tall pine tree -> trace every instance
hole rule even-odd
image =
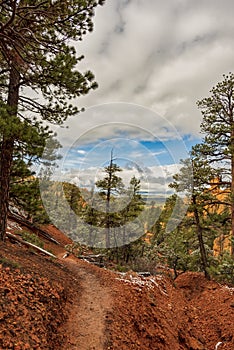
[[[111,244],[111,239],[110,235],[111,233],[111,229],[114,225],[112,218],[114,217],[114,212],[116,208],[112,208],[111,201],[113,195],[120,194],[123,190],[124,186],[121,177],[117,176],[116,173],[123,171],[118,165],[114,163],[113,150],[111,153],[111,157],[109,165],[105,167],[104,171],[105,171],[106,175],[103,179],[96,182],[96,186],[100,189],[106,203],[105,214],[106,239],[105,237],[106,244],[106,248],[109,248]]]
[[[213,179],[217,176],[217,172],[210,167],[207,161],[194,156],[193,151],[191,154],[191,159],[188,159],[181,161],[182,165],[180,172],[173,176],[174,182],[169,185],[170,187],[174,188],[178,191],[186,191],[188,195],[186,199],[189,205],[188,209],[190,225],[194,225],[199,247],[200,255],[201,265],[206,277],[209,278],[208,265],[208,260],[204,237],[204,233],[205,229],[204,220],[208,207],[216,200],[210,190],[209,185],[212,179]],[[183,220],[185,225],[187,220]]]
[[[222,181],[218,184],[228,187],[230,191],[230,203],[231,220],[232,224],[231,227],[233,244],[232,245],[232,255],[234,255],[234,173],[234,74],[230,73],[228,75],[224,75],[223,81],[218,83],[210,92],[210,96],[199,101],[198,102],[198,106],[201,110],[203,116],[203,120],[201,124],[201,132],[205,135],[202,143],[195,146],[194,151],[199,158],[199,155],[205,158],[208,163],[214,168],[218,168],[222,174]]]
[[[93,75],[90,71],[82,73],[77,70],[77,64],[83,57],[77,57],[75,48],[70,44],[74,40],[81,40],[85,33],[93,29],[92,17],[96,6],[105,1],[83,0],[75,0],[71,1],[65,0],[35,0],[32,4],[32,0],[14,0],[10,1],[0,1],[0,109],[1,113],[0,130],[1,153],[0,174],[0,238],[4,240],[6,230],[9,196],[10,176],[16,142],[20,142],[25,122],[37,129],[41,120],[60,125],[69,116],[75,114],[80,110],[67,101],[88,93],[92,89],[97,87]],[[28,143],[32,142],[29,132]],[[37,100],[31,96],[38,96]]]

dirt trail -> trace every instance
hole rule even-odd
[[[112,298],[110,289],[102,284],[99,276],[96,275],[95,268],[77,265],[73,260],[67,259],[66,264],[76,277],[78,285],[80,286],[77,295],[77,303],[73,303],[68,321],[64,326],[66,330],[67,340],[65,346],[60,350],[103,350],[106,342],[105,329],[105,324],[108,317],[108,313],[111,309],[112,305]]]
[[[220,284],[214,281],[207,281],[202,273],[188,272],[181,274],[173,283],[168,276],[158,275],[144,278],[131,271],[124,275],[115,273],[108,270],[99,268],[72,256],[62,260],[65,250],[60,247],[53,252],[59,256],[55,261],[33,253],[30,249],[8,242],[0,243],[0,349],[14,349],[22,350],[31,349],[52,350],[159,350],[213,350],[218,347],[218,350],[234,350],[234,287]]]

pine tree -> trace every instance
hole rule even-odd
[[[83,56],[77,57],[75,48],[70,44],[72,40],[81,40],[85,33],[93,29],[92,19],[97,2],[93,0],[78,0],[68,1],[63,0],[51,1],[34,0],[33,5],[30,0],[14,0],[10,1],[0,1],[0,108],[1,114],[0,127],[1,145],[0,182],[0,238],[4,241],[6,228],[9,198],[10,177],[16,143],[20,143],[26,121],[32,130],[43,127],[42,121],[58,124],[62,124],[67,117],[78,113],[79,109],[67,101],[88,93],[92,89],[97,88],[93,74],[89,71],[83,74],[77,70],[76,66]],[[28,143],[30,143],[31,132],[29,127],[28,132]],[[36,92],[38,99],[32,98]],[[98,4],[102,4],[104,1],[99,0]]]
[[[134,218],[138,216],[139,214],[143,209],[144,202],[142,197],[140,193],[141,185],[141,181],[134,176],[133,176],[130,181],[130,185],[128,190],[130,195],[131,200],[128,206],[132,213],[131,217]]]
[[[129,224],[137,218],[143,210],[144,208],[144,202],[140,193],[141,186],[140,184],[140,180],[133,176],[130,180],[129,186],[126,192],[127,205],[125,206],[123,210],[120,211],[121,224],[123,227],[123,240],[122,245],[126,244],[126,242],[129,242],[129,232],[126,232],[127,230],[130,231],[130,226]],[[135,233],[134,234],[137,239],[139,236],[136,231],[136,229],[133,229],[131,233],[131,234]],[[142,229],[142,234],[140,235],[141,237],[144,233]],[[133,237],[131,237],[131,240],[133,240]]]
[[[191,158],[181,161],[182,165],[179,173],[173,176],[174,182],[170,184],[170,187],[174,188],[178,191],[186,191],[188,195],[187,201],[189,201],[188,211],[190,214],[189,220],[191,225],[195,224],[200,253],[202,268],[207,278],[209,278],[208,266],[209,266],[205,242],[204,241],[204,235],[206,212],[208,207],[217,200],[209,189],[209,185],[214,178],[218,176],[217,170],[211,168],[208,161],[195,156],[195,149],[191,153]],[[184,223],[187,224],[187,218],[185,218]],[[192,216],[192,223],[191,220],[191,214]]]
[[[92,188],[88,197],[88,199],[85,206],[83,215],[83,219],[86,225],[85,225],[88,230],[88,237],[86,241],[90,247],[95,246],[96,242],[97,234],[97,227],[99,226],[100,222],[100,212],[97,211],[95,207],[96,203],[98,203],[98,199],[94,191],[94,188]]]
[[[198,101],[198,106],[201,110],[203,116],[203,120],[201,124],[201,131],[205,136],[201,144],[196,145],[194,148],[196,154],[206,158],[207,162],[214,167],[219,168],[222,175],[222,180],[220,184],[229,188],[230,192],[230,207],[232,227],[231,226],[233,241],[234,243],[234,74],[230,73],[228,75],[224,75],[223,81],[218,83],[215,87],[213,87],[210,93],[210,97]],[[234,247],[232,247],[232,256],[234,253]]]
[[[23,129],[21,135],[18,135],[18,139],[15,142],[12,165],[10,176],[9,200],[11,206],[15,206],[24,210],[24,214],[27,215],[30,220],[42,222],[49,220],[47,215],[44,209],[40,195],[39,181],[36,177],[34,172],[32,166],[45,161],[44,156],[43,158],[44,152],[45,140],[50,137],[50,133],[46,128],[38,126],[37,128],[32,127],[25,120]],[[54,151],[60,146],[55,139],[49,139],[53,145],[53,151],[50,156],[50,160],[47,155],[46,163],[52,165],[55,159],[57,158]]]
[[[123,192],[124,186],[123,182],[121,177],[117,176],[116,173],[123,171],[118,165],[114,163],[113,152],[112,150],[111,155],[110,164],[103,169],[106,175],[103,179],[96,182],[96,187],[101,190],[100,194],[102,195],[105,201],[105,218],[106,236],[105,238],[106,248],[109,248],[111,244],[111,227],[115,227],[115,212],[117,209],[117,207],[111,203],[112,197],[120,194]]]

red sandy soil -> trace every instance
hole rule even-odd
[[[181,349],[196,350],[234,349],[234,287],[219,284],[213,281],[207,281],[202,274],[189,272],[181,275],[174,282],[164,275],[143,278],[132,272],[122,275],[100,268],[71,256],[62,260],[64,252],[63,245],[70,243],[69,239],[51,225],[48,230],[62,245],[58,246],[47,242],[47,248],[59,257],[56,259],[48,258],[18,244],[13,244],[8,241],[0,245],[0,349],[17,350],[34,349],[53,350],[123,350],[128,349],[151,350],[177,350]]]

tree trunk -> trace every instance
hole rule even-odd
[[[231,237],[232,238],[231,245],[231,256],[234,257],[234,129],[233,131],[234,126],[233,124],[232,128],[231,141],[232,152],[231,167],[231,175],[232,173],[231,182],[231,234],[232,232]]]
[[[194,195],[193,194],[192,199],[194,207],[194,214],[196,225],[200,251],[201,256],[201,260],[204,273],[205,273],[205,277],[209,279],[210,278],[209,274],[207,270],[208,264],[206,252],[203,239],[203,235],[202,228],[200,222],[199,214],[197,209],[196,196]]]
[[[12,128],[13,119],[17,115],[17,111],[19,96],[19,87],[20,75],[18,71],[14,68],[12,68],[10,74],[9,84],[7,105],[8,109],[8,126],[9,130],[4,133],[1,146],[1,151],[0,178],[0,239],[4,241],[5,240],[7,225],[8,208],[9,204],[9,194],[10,178],[14,147],[14,143],[16,135],[12,134],[11,136],[10,128]]]
[[[107,193],[106,202],[106,248],[110,248],[110,226],[111,228],[110,221],[110,205],[111,193],[112,175],[112,170],[111,172],[113,161],[112,155],[111,153],[110,170],[108,181]]]
[[[3,140],[1,147],[1,171],[0,184],[1,188],[0,205],[0,239],[4,241],[7,227],[8,204],[9,200],[9,194],[10,176],[10,172],[12,161],[14,142],[14,141],[10,139],[8,140]]]
[[[111,230],[110,221],[110,203],[107,199],[106,210],[106,237],[105,236],[106,244],[106,248],[110,248],[110,228]]]

